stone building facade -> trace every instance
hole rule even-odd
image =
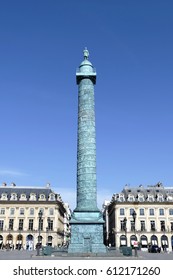
[[[9,247],[17,249],[23,248],[30,249],[34,249],[37,243],[41,243],[43,245],[58,246],[66,243],[69,235],[69,225],[68,221],[69,215],[68,210],[68,206],[64,204],[59,194],[55,193],[50,187],[49,185],[45,187],[17,187],[14,183],[10,186],[8,186],[4,183],[0,188],[0,248],[5,247]]]
[[[108,213],[106,214],[108,226],[108,232],[104,234],[107,236],[106,243],[118,248],[121,246],[133,246],[135,241],[143,250],[147,250],[149,244],[156,244],[163,249],[173,251],[173,188],[164,188],[161,183],[155,184],[157,185],[145,187],[141,186],[133,188],[127,187],[124,188],[121,193],[114,194],[110,202],[107,206],[106,205],[104,211]]]

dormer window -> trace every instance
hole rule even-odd
[[[163,196],[164,195],[158,195],[157,200],[159,202],[163,202],[164,201]]]
[[[45,200],[45,195],[44,194],[40,194],[39,196],[39,200]]]
[[[26,194],[21,194],[20,199],[21,200],[26,200]]]
[[[17,200],[17,194],[16,193],[12,193],[10,199],[11,200]]]
[[[133,202],[135,199],[133,195],[129,195],[128,197],[128,201],[131,202]]]
[[[1,200],[7,200],[7,194],[6,193],[2,193],[1,198]]]
[[[147,199],[148,202],[153,202],[154,200],[154,199],[153,195],[149,195]]]
[[[31,193],[30,196],[29,200],[35,201],[36,199],[36,194],[35,193]]]
[[[51,193],[49,196],[49,200],[51,201],[55,201],[55,194]]]
[[[169,195],[168,194],[167,201],[173,201],[173,196]]]
[[[138,196],[138,201],[140,202],[144,202],[144,196],[143,195],[141,196],[142,195]]]

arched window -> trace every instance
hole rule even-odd
[[[158,245],[158,239],[156,235],[152,235],[151,238],[151,244],[154,245]]]
[[[168,237],[166,235],[162,235],[161,238],[161,245],[164,252],[165,248],[168,248]]]
[[[0,235],[0,246],[3,246],[2,245],[3,241],[3,237],[4,236]],[[1,247],[0,247],[0,248],[1,248]]]
[[[137,236],[136,235],[132,235],[130,238],[130,242],[133,247],[134,242],[137,241]]]
[[[141,247],[142,248],[147,248],[148,244],[147,236],[143,235],[142,235],[140,239]]]
[[[125,235],[121,235],[120,238],[120,246],[127,246],[127,237]]]

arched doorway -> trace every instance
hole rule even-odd
[[[132,247],[134,246],[134,242],[137,241],[137,236],[136,235],[132,235],[130,238],[130,243]]]
[[[158,245],[158,239],[156,235],[152,235],[151,238],[151,244],[154,245]]]
[[[125,235],[121,235],[120,238],[120,247],[125,246],[127,246],[127,237]]]
[[[148,246],[148,241],[147,236],[143,235],[142,235],[140,239],[141,247],[142,248],[147,248]]]
[[[3,243],[3,237],[4,236],[0,235],[0,249],[2,249]]]
[[[166,252],[166,250],[168,247],[168,239],[166,235],[162,235],[161,238],[161,246],[164,252],[165,250]]]
[[[34,248],[34,239],[33,235],[29,234],[28,236],[27,234],[26,241],[26,250],[33,250]]]
[[[52,246],[52,241],[53,237],[52,236],[48,236],[48,241],[47,245],[50,246]]]
[[[173,250],[173,234],[171,237],[171,242],[172,252]]]
[[[16,249],[20,250],[22,248],[23,244],[23,237],[20,233],[17,237],[16,245]]]
[[[8,249],[12,249],[13,247],[13,236],[10,234],[8,234],[6,240],[6,248]]]

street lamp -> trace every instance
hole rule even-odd
[[[49,216],[47,219],[47,245],[48,247],[48,243],[49,239],[48,241],[49,237],[48,239],[48,233],[50,229],[50,222],[51,220]]]
[[[126,223],[127,225],[127,220],[126,216],[123,220],[123,228],[125,232],[126,235],[127,230]]]
[[[134,226],[134,232],[135,230],[135,223],[137,214],[136,213],[134,209],[132,214]]]
[[[135,226],[136,218],[137,215],[134,209],[132,215],[133,219],[133,223],[135,235],[136,237],[136,230]],[[134,245],[135,253],[135,257],[139,256],[137,254],[137,246],[136,241]]]
[[[41,255],[40,254],[41,242],[40,230],[41,232],[41,222],[43,214],[41,210],[40,210],[38,214],[39,222],[38,230],[39,230],[38,242],[37,247],[37,256]]]
[[[123,220],[123,228],[125,233],[126,243],[126,247],[127,245],[127,235],[126,237],[127,229],[127,225],[126,227],[127,223],[127,219],[126,216]]]

